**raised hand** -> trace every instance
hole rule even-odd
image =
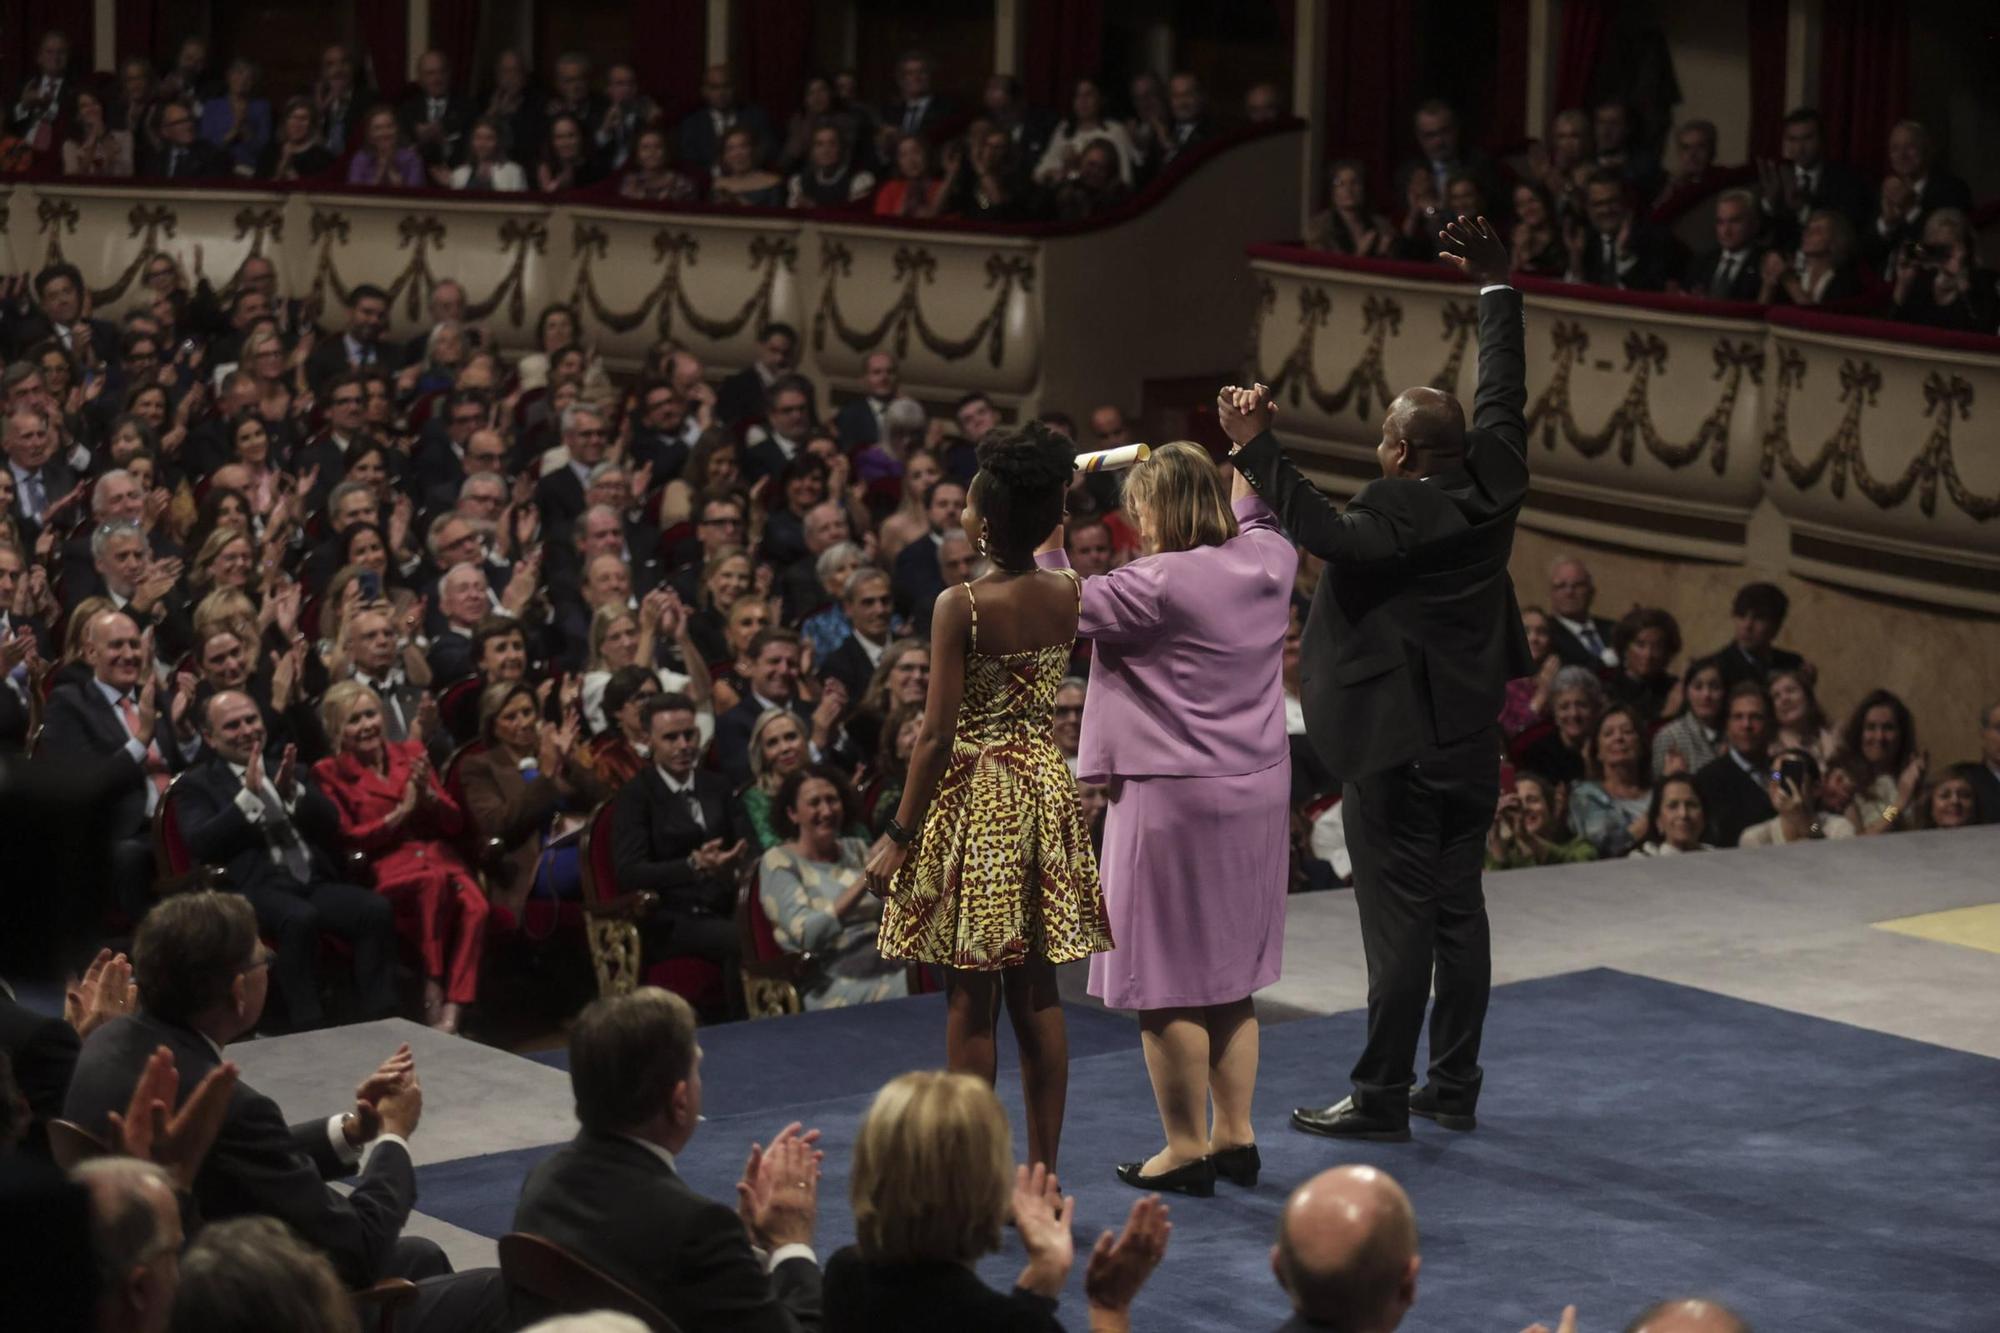
[[[1575,1305],[1565,1306],[1555,1333],[1577,1333],[1577,1311]],[[1528,1327],[1523,1333],[1551,1333],[1546,1326],[1538,1322]]]
[[[1134,1203],[1122,1232],[1116,1236],[1108,1229],[1102,1232],[1087,1261],[1085,1283],[1086,1296],[1092,1307],[1121,1311],[1128,1308],[1142,1284],[1164,1256],[1172,1228],[1167,1219],[1169,1210],[1157,1194],[1144,1196]]]
[[[1061,1195],[1058,1179],[1041,1162],[1032,1166],[1018,1165],[1012,1196],[1012,1218],[1030,1259],[1017,1285],[1050,1297],[1059,1293],[1074,1262],[1074,1245],[1071,1229],[1075,1199]]]
[[[239,1066],[227,1061],[210,1070],[174,1112],[173,1108],[180,1082],[170,1049],[157,1048],[139,1079],[124,1115],[114,1112],[108,1114],[114,1144],[122,1153],[152,1162],[168,1171],[179,1190],[191,1189],[202,1162],[218,1136],[239,1078]]]
[[[1451,264],[1466,276],[1483,284],[1504,283],[1512,268],[1507,248],[1489,221],[1483,217],[1473,220],[1462,215],[1445,225],[1441,234],[1440,258]]]
[[[124,954],[101,949],[82,977],[65,991],[64,1018],[81,1039],[113,1019],[131,1013],[136,1007],[138,994],[131,981],[132,966]]]

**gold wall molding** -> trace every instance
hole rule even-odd
[[[923,309],[921,291],[936,282],[939,262],[927,246],[899,245],[893,254],[892,271],[898,294],[871,328],[850,324],[839,303],[838,284],[853,277],[854,253],[843,241],[829,237],[822,241],[820,266],[823,280],[820,299],[813,318],[813,347],[824,352],[829,331],[852,352],[870,353],[885,344],[901,360],[908,356],[912,332],[926,350],[946,363],[971,358],[984,343],[990,367],[1000,368],[1005,358],[1006,314],[1017,287],[1025,294],[1034,290],[1035,268],[1032,258],[1020,253],[989,253],[984,259],[985,289],[994,293],[989,307],[966,335],[952,339],[939,333]]]

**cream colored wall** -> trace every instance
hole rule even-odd
[[[1653,9],[1665,34],[1683,96],[1677,115],[1680,119],[1703,118],[1715,122],[1718,132],[1718,161],[1727,164],[1741,163],[1747,158],[1750,96],[1746,22],[1741,0],[1658,0]],[[1671,141],[1665,147],[1668,165],[1672,166]]]
[[[1664,607],[1680,622],[1688,653],[1705,654],[1730,641],[1729,607],[1735,591],[1746,582],[1776,582],[1791,598],[1790,616],[1779,643],[1800,652],[1819,669],[1819,700],[1838,726],[1864,693],[1878,685],[1896,692],[1915,712],[1919,739],[1939,765],[1977,756],[1979,711],[2000,698],[2000,619],[1934,609],[1847,592],[1787,575],[1775,566],[1719,564],[1651,557],[1522,528],[1518,530],[1511,569],[1522,604],[1548,605],[1548,568],[1559,555],[1575,555],[1587,562],[1597,586],[1596,613],[1616,618],[1637,604]]]

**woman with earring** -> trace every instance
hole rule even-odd
[[[1038,570],[1034,547],[1059,521],[1073,470],[1073,445],[1036,421],[1015,434],[991,434],[978,446],[979,465],[961,521],[992,569],[939,595],[935,606],[925,713],[897,811],[867,861],[869,889],[887,895],[878,942],[879,954],[948,968],[947,1050],[950,1069],[994,1082],[997,1068],[996,1026],[1004,1004],[1020,1049],[1030,1160],[1055,1170],[1066,1098],[1068,1042],[1054,967],[1113,947],[1097,870],[1069,772],[1051,737],[1054,698],[1075,638],[1080,592],[1074,573]]]
[[[1279,979],[1289,875],[1290,753],[1282,669],[1298,555],[1266,505],[1231,468],[1231,487],[1202,446],[1174,441],[1126,474],[1125,511],[1139,526],[1144,554],[1126,565],[1083,582],[1079,636],[1093,641],[1093,663],[1078,749],[1078,778],[1109,787],[1101,868],[1115,949],[1092,957],[1088,990],[1112,1008],[1139,1010],[1143,1050],[1165,1134],[1165,1146],[1149,1158],[1117,1166],[1119,1180],[1141,1189],[1211,1196],[1218,1178],[1254,1186],[1261,1166],[1250,1119],[1260,1044],[1253,994]],[[1037,553],[1045,567],[1067,567],[1060,526]]]

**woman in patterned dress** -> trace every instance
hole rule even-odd
[[[900,806],[866,865],[869,887],[887,896],[877,945],[881,955],[947,967],[949,1068],[995,1081],[997,1017],[1004,1003],[1020,1048],[1030,1161],[1055,1169],[1066,1095],[1068,1042],[1053,967],[1113,947],[1097,868],[1067,767],[1051,736],[1055,692],[1067,668],[1079,613],[1079,586],[1073,572],[1037,570],[1034,549],[1058,521],[1073,471],[1072,445],[1036,422],[1019,433],[984,440],[962,524],[993,569],[976,580],[940,594],[933,619],[929,694]]]

